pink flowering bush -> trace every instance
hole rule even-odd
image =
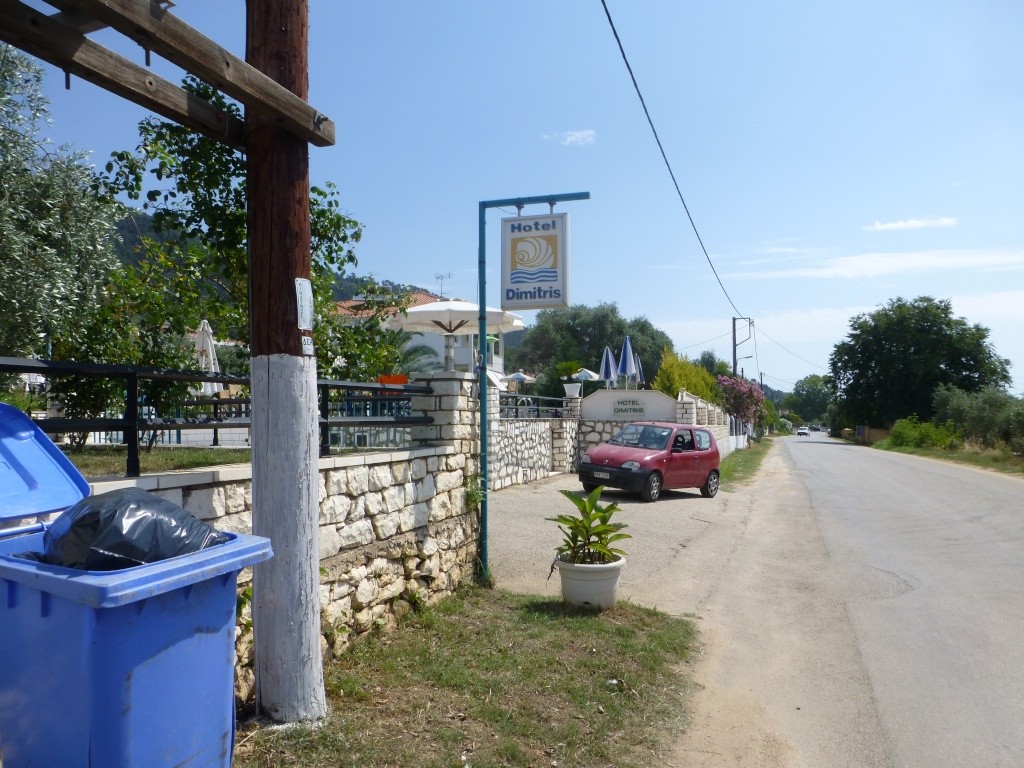
[[[719,375],[716,380],[721,392],[725,409],[730,413],[749,423],[755,422],[759,414],[765,395],[758,385],[751,381],[736,377]]]

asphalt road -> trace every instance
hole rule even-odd
[[[776,440],[756,480],[704,500],[697,491],[667,492],[656,504],[645,504],[617,492],[606,492],[605,500],[618,499],[633,539],[625,543],[629,558],[620,583],[620,597],[697,619],[704,648],[694,674],[699,685],[688,730],[663,765],[705,768],[744,766],[827,768],[951,768],[1024,766],[1024,652],[1024,481],[983,471],[853,446],[816,434]],[[545,517],[573,509],[557,490],[579,488],[573,476],[561,476],[492,494],[489,501],[490,565],[501,588],[558,596],[558,574],[545,581],[559,532]]]

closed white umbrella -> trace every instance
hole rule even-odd
[[[605,382],[605,388],[607,389],[617,385],[618,374],[617,370],[618,366],[613,353],[610,347],[606,346],[603,353],[600,368],[599,378]]]
[[[207,373],[219,374],[220,370],[212,328],[205,318],[200,324],[195,335],[196,356],[201,370]],[[223,385],[213,382],[204,382],[197,392],[205,396],[212,396],[221,391]]]
[[[618,375],[626,378],[626,387],[628,390],[629,381],[636,378],[637,374],[636,361],[631,344],[630,335],[626,335],[624,339],[619,358]]]
[[[442,300],[409,308],[406,312],[397,314],[385,321],[385,326],[394,330],[403,330],[410,333],[427,333],[440,334],[445,337],[445,370],[452,370],[454,366],[454,335],[473,335],[479,328],[479,305],[459,300]],[[485,311],[487,333],[505,333],[525,329],[525,324],[519,315],[486,306]]]

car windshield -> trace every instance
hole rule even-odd
[[[630,424],[626,426],[609,441],[614,444],[653,449],[665,449],[672,431],[670,428]]]

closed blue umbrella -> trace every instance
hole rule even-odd
[[[613,353],[610,347],[606,346],[603,353],[599,370],[600,379],[604,381],[606,389],[617,385],[618,373],[618,366]]]
[[[628,389],[629,381],[636,379],[637,375],[636,359],[631,344],[630,335],[626,335],[624,339],[619,358],[618,375],[626,378],[626,386]]]
[[[638,385],[646,383],[642,366],[641,361],[638,354],[633,357],[635,357],[636,376]]]

